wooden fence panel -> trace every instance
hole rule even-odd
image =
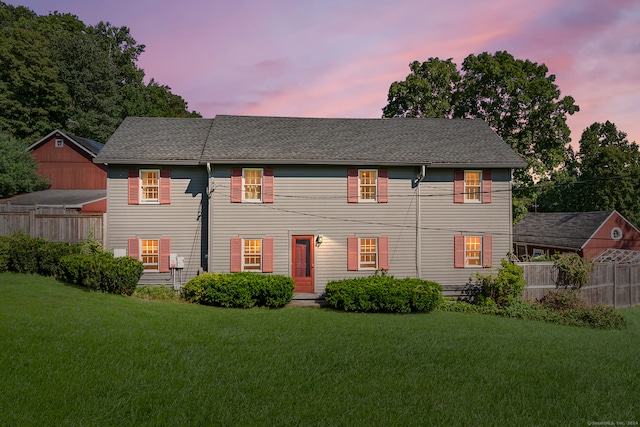
[[[11,235],[19,233],[23,233],[35,238],[42,238],[49,241],[78,243],[86,241],[90,238],[104,245],[104,229],[105,219],[103,214],[83,214],[76,211],[59,208],[43,208],[31,206],[5,205],[0,203],[0,235]]]
[[[611,262],[606,263],[596,263],[588,284],[582,287],[579,293],[581,299],[590,305],[606,305],[618,307],[628,307],[640,304],[640,264],[619,264]],[[527,263],[517,263],[524,269],[524,279],[527,284],[523,294],[523,300],[529,300],[539,299],[556,288],[557,271],[551,262],[529,262]]]

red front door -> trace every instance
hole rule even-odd
[[[314,255],[313,251],[314,245],[314,235],[306,236],[292,236],[292,277],[294,281],[295,289],[295,293],[314,293],[314,268],[313,263]]]

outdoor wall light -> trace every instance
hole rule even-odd
[[[318,245],[318,246],[322,244],[324,240],[324,236],[322,235],[318,235],[316,238],[316,245]]]

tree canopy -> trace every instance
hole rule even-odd
[[[201,117],[197,112],[189,111],[187,103],[178,95],[172,93],[170,86],[159,84],[152,77],[148,83],[144,83],[145,73],[137,64],[137,60],[144,51],[145,46],[136,42],[127,27],[116,27],[107,22],[88,27],[74,15],[55,12],[42,17],[21,6],[13,7],[0,1],[0,112],[0,130],[16,138],[33,142],[55,129],[70,130],[75,134],[102,142],[106,141],[126,116]]]
[[[570,161],[562,168],[556,171],[540,183],[537,203],[539,211],[548,212],[616,210],[632,223],[640,226],[640,148],[637,143],[628,141],[626,133],[619,131],[614,123],[608,121],[604,123],[594,123],[583,131],[579,144],[579,150],[576,154],[570,149]]]
[[[26,151],[27,143],[19,141],[2,132],[0,132],[0,161],[0,198],[7,198],[18,194],[40,190],[44,189],[48,186],[48,182],[37,175],[37,165],[33,160],[30,152]]]
[[[464,61],[460,69],[449,59],[445,61],[433,57],[422,64],[415,60],[410,66],[411,72],[404,81],[392,83],[388,93],[388,104],[383,109],[383,117],[418,117],[479,118],[484,120],[519,154],[527,161],[529,169],[515,172],[516,183],[523,187],[533,186],[533,175],[540,175],[561,165],[567,160],[566,146],[570,141],[570,131],[566,121],[568,116],[580,110],[571,96],[561,97],[560,91],[555,83],[555,76],[548,73],[548,68],[543,64],[517,59],[507,52],[501,51],[492,55],[486,52],[479,55],[469,55]]]

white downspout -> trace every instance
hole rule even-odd
[[[416,180],[416,270],[417,278],[422,278],[421,259],[421,242],[422,238],[421,227],[421,212],[420,183],[424,178],[426,174],[426,165],[422,165],[420,172]]]

